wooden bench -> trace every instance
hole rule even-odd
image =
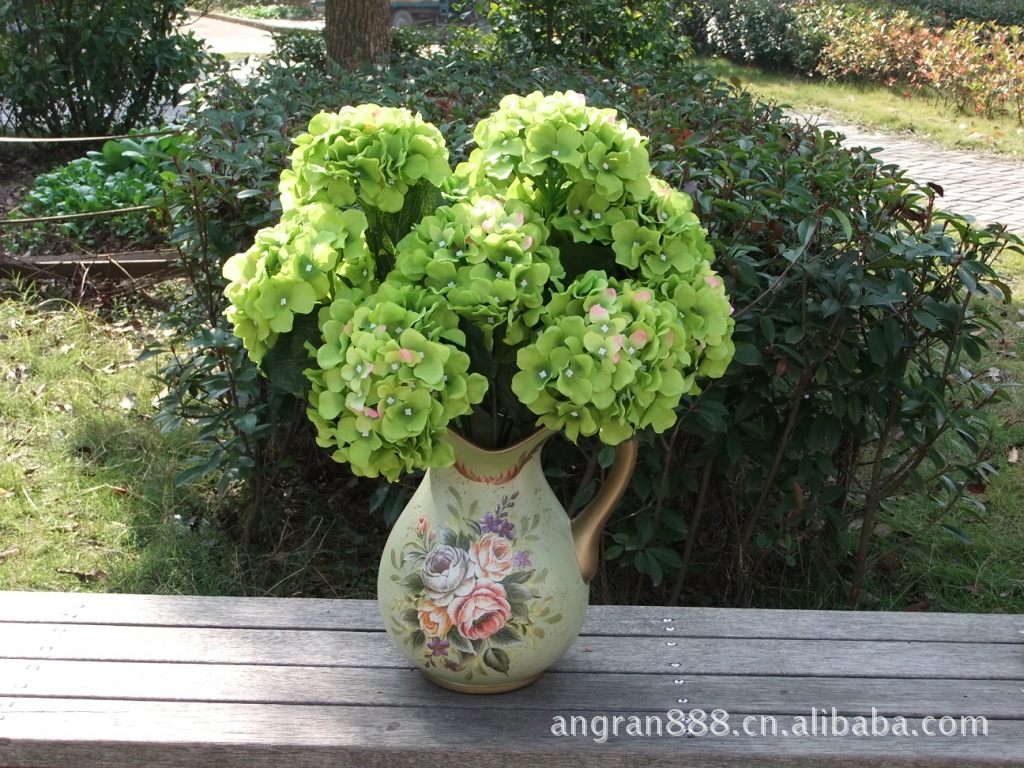
[[[798,766],[1024,766],[1024,616],[850,613],[684,608],[592,607],[582,637],[558,665],[527,690],[492,696],[473,696],[442,691],[411,670],[385,636],[374,601],[144,596],[0,592],[0,766],[89,768],[93,766],[239,766],[417,766]],[[830,735],[844,725],[866,731],[866,735]]]

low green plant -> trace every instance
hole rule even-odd
[[[101,151],[89,151],[87,156],[71,161],[37,177],[10,219],[14,220],[95,213],[101,215],[58,222],[41,222],[8,227],[4,233],[4,248],[11,253],[30,253],[54,246],[49,234],[56,231],[68,244],[65,249],[94,250],[108,245],[142,247],[160,242],[162,238],[160,218],[156,209],[131,211],[117,215],[102,215],[109,211],[149,206],[160,197],[162,186],[158,162],[153,159],[152,152],[174,154],[180,145],[180,136],[169,134],[105,142]]]
[[[179,89],[199,76],[206,60],[201,43],[190,33],[182,34],[178,26],[187,19],[185,0],[111,0],[98,13],[96,3],[83,0],[40,0],[31,3],[6,0],[0,4],[0,78],[4,83],[4,97],[0,111],[0,125],[7,130],[39,136],[108,136],[160,121],[167,107],[177,102]]]

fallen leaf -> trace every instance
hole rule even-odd
[[[978,581],[965,585],[965,589],[971,592],[977,594],[982,592],[982,586]]]
[[[128,394],[121,400],[120,406],[123,410],[128,411],[138,408],[138,400],[135,394]]]
[[[892,532],[891,526],[885,523],[877,523],[873,529],[873,535],[880,537],[884,537],[889,536]]]
[[[17,546],[8,550],[0,551],[0,562],[15,556],[19,554],[20,550]]]
[[[1019,452],[1018,448],[1014,445],[1009,451],[1007,459],[1008,463],[1014,464],[1019,462]]]

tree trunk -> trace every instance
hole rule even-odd
[[[390,0],[325,0],[325,34],[328,56],[350,71],[363,64],[376,63],[386,63],[390,52]]]

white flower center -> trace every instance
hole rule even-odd
[[[557,150],[553,150],[551,154],[554,157],[558,157],[559,155],[559,150],[555,149]]]
[[[287,303],[287,298],[281,298],[280,303],[281,306],[285,306]]]
[[[548,372],[542,369],[539,373],[539,377],[542,379],[546,379],[548,376]]]
[[[406,408],[404,412],[406,416],[412,416],[414,411],[410,408]]]

